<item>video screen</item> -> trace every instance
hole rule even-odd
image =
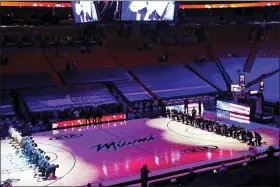
[[[73,1],[75,2],[71,2],[73,13],[75,20],[76,23],[84,23],[98,21],[98,19],[96,9],[93,1]]]
[[[96,8],[99,15],[99,21],[108,21],[119,20],[120,15],[119,11],[120,1],[95,1]]]
[[[10,2],[12,1],[7,1],[5,2],[0,2],[0,6],[4,6],[19,7],[71,7],[71,3],[69,2],[60,1],[58,2],[37,1],[29,1],[31,2],[25,1],[16,1]]]
[[[124,21],[173,21],[174,19],[175,5],[175,1],[123,1],[122,3],[121,20]]]
[[[61,121],[52,123],[52,129],[58,129],[62,128],[73,127],[77,126],[86,125],[86,119],[84,118],[82,119],[71,120],[65,121]],[[121,121],[126,119],[126,115],[124,114],[117,114],[113,115],[103,116],[101,120],[102,122],[106,122]],[[90,124],[94,123],[95,122],[93,118],[90,118],[89,120]]]
[[[241,74],[239,76],[239,84],[241,87],[245,87],[245,75]]]

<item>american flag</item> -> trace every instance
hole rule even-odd
[[[227,111],[221,110],[217,110],[217,117],[219,118],[226,119],[230,119],[230,120],[239,122],[244,123],[250,123],[250,119],[249,116],[241,115],[243,114],[238,114]]]
[[[244,106],[237,104],[221,101],[217,101],[217,117],[221,117],[227,119],[244,123],[250,123],[250,107],[248,106]]]
[[[217,101],[217,109],[223,110],[238,114],[241,114],[245,116],[250,116],[250,107],[248,106],[244,106],[237,104],[221,101]]]

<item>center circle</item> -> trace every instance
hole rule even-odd
[[[212,133],[207,131],[208,130],[203,130],[199,128],[191,127],[187,127],[186,132],[190,134],[199,135],[204,135],[202,136],[208,135],[212,135],[210,136],[214,135]]]

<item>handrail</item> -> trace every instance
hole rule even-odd
[[[251,68],[253,66],[251,66],[256,55],[257,49],[257,45],[258,41],[257,38],[258,37],[254,38],[254,42],[252,47],[246,60],[245,64],[243,68],[243,72],[250,72]],[[259,33],[259,26],[258,29],[257,33]],[[248,69],[249,67],[250,69]]]
[[[129,100],[128,99],[123,93],[124,92],[121,92],[119,88],[115,85],[113,81],[106,83],[113,87],[116,92],[120,95],[121,95],[122,98],[126,104],[129,104]]]
[[[121,61],[120,63],[120,60],[113,54],[115,53],[109,50],[108,51],[108,52],[111,56],[117,63],[118,64],[134,79],[138,84],[144,88],[144,90],[148,92],[152,98],[157,100],[159,99],[156,95],[155,93],[154,93],[141,81],[140,80],[131,70],[123,65]]]
[[[219,69],[226,83],[228,90],[232,89],[231,88],[231,84],[233,84],[233,82],[228,74],[225,70],[221,63],[221,62],[214,51],[210,43],[208,43],[208,46],[210,50],[211,51],[214,58],[215,62]]]
[[[215,61],[215,62],[219,69],[225,82],[226,82],[227,87],[230,92],[231,89],[231,84],[233,84],[233,82],[228,74],[225,70],[216,54],[214,50],[213,49],[211,41],[209,41],[209,36],[206,31],[204,27],[203,28],[205,35],[205,37],[209,51],[212,55]]]
[[[191,71],[198,76],[203,80],[216,89],[216,90],[221,91],[222,91],[222,90],[209,81],[200,74],[193,68],[187,64],[182,63],[184,64],[183,65]]]
[[[56,70],[54,66],[46,53],[44,48],[42,45],[41,49],[45,57],[45,58],[48,62],[50,66],[53,73],[55,73],[55,76],[57,76],[60,85],[58,86],[64,86],[65,84],[64,80],[62,78],[58,72]]]
[[[153,90],[151,90],[137,77],[130,69],[126,68],[125,69],[134,80],[135,80],[148,92],[153,98],[154,99],[158,100],[159,99],[156,95],[156,94],[151,91]]]
[[[280,68],[278,68],[278,69],[268,73],[260,75],[259,77],[255,79],[248,83],[245,87],[248,88],[252,86],[258,82],[271,76],[277,73],[278,72],[280,72]]]

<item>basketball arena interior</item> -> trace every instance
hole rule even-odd
[[[279,186],[279,144],[280,106],[279,102],[280,24],[280,2],[264,2],[209,2],[149,1],[94,1],[32,2],[0,1],[0,17],[1,96],[0,117],[1,153],[1,187],[24,186],[200,186]]]

